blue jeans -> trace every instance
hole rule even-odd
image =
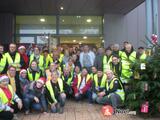
[[[111,93],[110,96],[98,97],[97,96],[96,102],[99,104],[108,104],[113,105],[111,106],[115,108],[118,107],[122,102],[122,101],[119,95],[115,93]]]
[[[58,112],[58,111],[60,107],[64,107],[66,99],[66,97],[63,98],[60,94],[58,97],[58,103],[53,107],[51,107],[51,112],[54,113]]]
[[[36,110],[37,111],[41,111],[43,109],[41,101],[38,103],[37,103],[33,100],[29,98],[24,98],[23,101],[24,103],[24,107],[26,111],[30,110],[30,108]]]
[[[84,94],[80,94],[77,96],[75,96],[76,101],[79,101],[85,98],[87,98],[89,103],[92,103],[92,91],[91,90],[87,90]]]

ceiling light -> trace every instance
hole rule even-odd
[[[79,42],[80,45],[83,43]]]
[[[83,39],[87,39],[87,36],[83,36]]]
[[[61,21],[64,22],[64,19]]]
[[[104,40],[102,40],[102,43],[104,43]]]
[[[73,40],[73,42],[76,42],[76,40]]]
[[[77,18],[81,18],[81,16],[77,16]]]
[[[46,21],[43,17],[42,19],[41,17],[40,22],[45,22]]]
[[[90,19],[85,20],[89,23],[93,21]]]
[[[62,5],[60,8],[62,11],[64,9]]]

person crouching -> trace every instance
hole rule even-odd
[[[9,80],[8,76],[4,75],[1,75],[0,78],[0,119],[5,120],[12,120],[13,118],[16,119],[18,118],[13,114],[16,113],[17,113],[18,109],[21,109],[22,107],[22,103],[21,99],[17,96],[13,89],[11,85],[9,85]]]
[[[72,87],[73,87],[74,94],[75,98],[77,101],[81,100],[86,97],[87,98],[88,98],[89,103],[92,103],[92,99],[91,86],[91,82],[92,84],[91,78],[88,72],[87,68],[83,68],[81,73],[74,79]]]
[[[55,112],[63,113],[64,105],[65,105],[66,95],[64,92],[63,85],[63,81],[59,76],[58,72],[57,71],[53,71],[55,72],[52,72],[51,76],[51,80],[48,80],[46,83],[46,97],[48,101],[49,105],[50,104],[52,114],[53,113],[57,113]]]
[[[28,113],[29,115],[30,109],[31,108],[36,111],[42,111],[43,109],[43,113],[46,113],[47,111],[47,105],[45,97],[44,90],[45,78],[42,77],[40,78],[36,81],[31,82],[25,90],[24,93],[24,97],[23,99],[25,111],[26,116]]]

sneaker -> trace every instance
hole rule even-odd
[[[64,110],[64,107],[60,107],[58,112],[60,113],[58,114],[63,114]]]
[[[25,115],[28,115],[29,114],[29,110],[27,110],[26,112],[25,110]]]
[[[14,114],[13,120],[18,120],[17,114]]]

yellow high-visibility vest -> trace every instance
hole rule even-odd
[[[20,66],[21,68],[20,61],[20,54],[17,52],[15,56],[15,57],[14,61],[8,52],[5,54],[5,56],[7,61],[9,65],[14,65],[12,66],[16,67],[16,71],[20,71]]]
[[[110,88],[110,90],[113,89],[114,85],[114,81],[117,80],[118,80],[119,83],[121,87],[121,89],[118,89],[114,92],[120,96],[122,101],[126,100],[125,99],[125,93],[123,87],[121,83],[117,78],[113,78],[110,83],[110,84],[109,86],[107,81],[106,84],[106,88],[107,92]],[[108,98],[110,96],[109,94]]]
[[[57,101],[54,94],[54,89],[52,87],[51,81],[47,81],[46,84],[46,86],[51,96],[52,100],[56,103]],[[58,83],[60,90],[60,92],[64,92],[63,87],[63,83],[62,79],[58,78]],[[50,102],[50,104],[51,104],[51,103]]]
[[[107,78],[106,74],[103,74],[100,84],[100,86],[98,84],[98,75],[96,75],[98,74],[94,75],[94,79],[95,87],[102,87],[101,88],[105,87]]]
[[[3,90],[0,88],[0,99],[3,105],[4,104],[8,104],[9,101],[7,97]],[[11,101],[10,101],[13,105],[15,103],[12,101],[14,96],[14,92],[12,86],[10,85],[8,85],[8,87],[12,95]],[[1,113],[3,111],[1,110],[0,110]]]
[[[27,69],[28,79],[31,81],[35,81],[39,79],[40,77],[40,72],[36,72],[35,77],[35,79],[33,79],[33,76],[29,69]]]
[[[3,71],[6,65],[6,56],[2,54],[2,57],[0,61],[0,73]]]
[[[81,74],[79,74],[78,77],[78,81],[77,88],[81,87],[80,86],[80,84],[82,80]],[[91,78],[89,74],[88,74],[86,78],[86,84],[90,79]]]

